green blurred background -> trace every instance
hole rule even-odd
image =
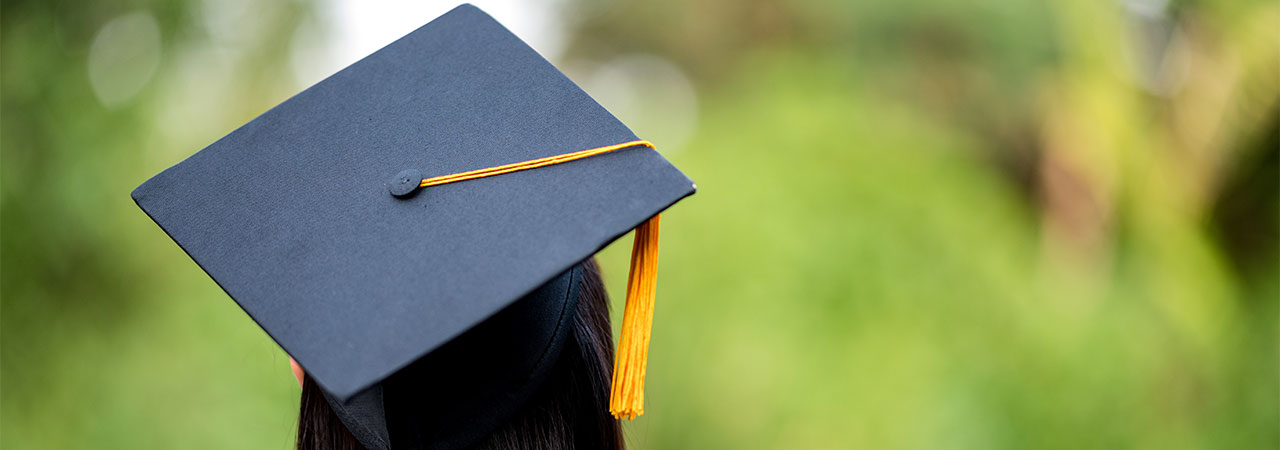
[[[1280,447],[1280,263],[1280,162],[1280,2],[1255,0],[700,1],[511,1],[480,2],[699,182],[700,192],[665,214],[659,300],[648,375],[647,415],[625,426],[636,449],[1002,449],[1045,448],[1274,449]],[[0,79],[2,83],[0,244],[0,447],[7,449],[287,448],[292,444],[298,393],[283,352],[128,199],[132,188],[317,80],[453,6],[441,3],[370,1],[133,0],[92,2],[6,0],[0,13]],[[601,253],[617,314],[630,238]]]

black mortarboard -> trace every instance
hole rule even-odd
[[[136,188],[132,197],[225,291],[321,385],[350,429],[375,448],[399,418],[383,413],[407,397],[384,395],[397,373],[420,367],[419,374],[451,385],[461,420],[500,416],[517,406],[563,338],[559,322],[575,297],[577,264],[633,228],[637,231],[611,410],[627,418],[639,413],[655,263],[658,213],[695,190],[693,183],[538,54],[482,11],[465,4],[298,94]],[[478,429],[463,427],[420,438],[432,442],[463,442]],[[481,358],[465,358],[469,345],[494,349]]]

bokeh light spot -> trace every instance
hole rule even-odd
[[[137,95],[151,80],[160,62],[161,38],[157,21],[151,13],[146,11],[136,11],[115,17],[98,30],[91,46],[88,58],[88,75],[94,94],[101,103],[110,108],[122,105]]]

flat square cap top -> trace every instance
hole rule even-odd
[[[426,188],[402,199],[388,194],[395,175],[412,168],[428,178],[632,141],[636,136],[537,53],[480,10],[465,4],[297,95],[141,185],[132,193],[136,202],[329,393],[346,399],[454,338],[695,190],[691,181],[650,148],[636,147],[535,169]]]

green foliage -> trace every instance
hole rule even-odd
[[[633,448],[691,449],[894,448],[1274,448],[1280,445],[1280,363],[1278,356],[1277,170],[1280,37],[1273,29],[1280,9],[1268,2],[1175,1],[1169,21],[1180,34],[1165,70],[1179,69],[1178,89],[1161,90],[1167,72],[1144,75],[1133,63],[1135,27],[1117,4],[1077,2],[659,2],[578,5],[567,59],[570,63],[635,53],[657,54],[687,70],[698,90],[699,121],[692,141],[668,155],[698,183],[700,192],[664,214],[658,300],[647,382],[647,414],[625,426]],[[0,26],[3,94],[0,128],[0,448],[289,448],[299,394],[283,353],[128,198],[131,188],[293,93],[286,65],[294,30],[312,14],[292,2],[264,2],[236,23],[233,46],[208,25],[209,6],[176,0],[69,6],[54,2],[5,2]],[[93,89],[87,60],[97,31],[115,16],[147,10],[160,28],[160,62],[148,85],[127,102],[106,106]],[[629,237],[600,255],[619,315]]]
[[[649,375],[649,412],[630,429],[631,442],[643,448],[1260,448],[1276,442],[1276,395],[1274,300],[1247,312],[1233,309],[1248,298],[1227,285],[1216,257],[1187,249],[1171,262],[1143,247],[1160,236],[1132,236],[1114,270],[1066,269],[1038,249],[1043,236],[1026,200],[996,170],[977,159],[976,139],[963,129],[938,124],[861,87],[858,74],[822,62],[766,57],[753,65],[760,70],[731,87],[708,108],[701,136],[675,161],[700,183],[699,193],[664,216],[663,267]],[[625,247],[605,252],[606,267],[625,268]],[[1164,305],[1180,292],[1191,292],[1186,304]],[[1201,301],[1215,306],[1177,316]],[[1200,233],[1189,247],[1209,245]]]

